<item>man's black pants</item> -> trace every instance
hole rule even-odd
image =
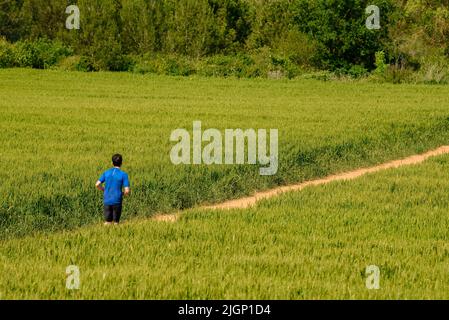
[[[104,205],[104,217],[106,222],[112,222],[119,223],[122,211],[122,206],[121,204],[119,205]]]

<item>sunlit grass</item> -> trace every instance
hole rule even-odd
[[[423,164],[372,174],[356,180],[309,188],[261,202],[256,208],[228,211],[208,211],[194,210],[186,212],[178,222],[170,223],[139,219],[118,227],[92,226],[75,231],[4,241],[0,247],[0,291],[5,299],[19,298],[84,299],[100,298],[139,299],[291,299],[449,299],[449,293],[449,219],[447,191],[449,187],[449,156],[434,158]],[[68,291],[65,286],[65,268],[70,264],[78,265],[81,273],[81,285],[79,290]],[[377,265],[380,269],[380,290],[368,290],[365,285],[366,277],[365,270],[368,265]]]
[[[0,238],[7,238],[31,234],[37,231],[52,231],[69,229],[101,221],[101,195],[92,187],[97,178],[109,165],[111,155],[117,151],[124,155],[124,168],[130,175],[134,195],[126,201],[124,219],[192,207],[198,204],[217,202],[281,184],[287,184],[424,151],[446,143],[449,137],[449,86],[382,85],[363,83],[329,83],[310,80],[273,80],[202,78],[183,78],[135,75],[127,73],[85,73],[13,69],[0,71]],[[259,177],[259,166],[174,166],[170,161],[170,133],[177,128],[191,129],[193,120],[200,120],[205,128],[252,128],[279,129],[279,172],[273,177]]]

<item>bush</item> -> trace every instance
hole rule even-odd
[[[14,60],[15,62],[14,55],[14,49],[12,45],[8,43],[5,39],[1,38],[0,39],[0,68],[5,68],[14,67]]]
[[[147,54],[140,57],[135,57],[136,62],[133,68],[133,72],[142,74],[151,73],[178,76],[187,76],[195,74],[208,77],[212,76],[217,77],[260,78],[292,78],[300,74],[300,68],[292,62],[290,58],[285,56],[275,54],[267,47],[256,50],[249,54],[239,54],[227,55],[219,54],[198,59],[186,56],[155,54]]]
[[[106,35],[103,37],[98,37],[92,40],[91,45],[80,50],[79,49],[82,58],[78,66],[78,70],[95,71],[128,71],[132,70],[135,62],[131,57],[124,52],[121,44],[118,39],[118,35],[111,31],[109,35],[106,29],[105,31]]]
[[[76,66],[76,70],[89,72],[96,71],[132,71],[136,62],[129,56],[122,54],[118,51],[112,51],[109,55],[101,51],[96,53],[90,54],[85,54],[81,56]]]
[[[77,67],[79,64],[81,57],[76,55],[77,56],[70,56],[62,59],[56,64],[56,68],[66,71],[75,71],[79,70]],[[88,70],[84,70],[82,71],[86,71]]]
[[[385,54],[383,51],[379,51],[375,53],[375,65],[376,69],[374,71],[375,74],[382,76],[384,76],[386,71],[388,67],[385,60]]]
[[[411,69],[406,68],[402,66],[395,65],[391,65],[386,69],[385,80],[385,81],[396,84],[405,83],[410,82],[412,78],[413,72]]]
[[[420,71],[416,74],[417,82],[420,82],[428,84],[447,84],[449,81],[449,61],[441,59],[435,59],[432,61],[428,61],[421,67]]]
[[[93,61],[93,59],[87,56],[81,56],[75,66],[75,69],[78,71],[88,72],[97,71],[97,70]]]
[[[316,72],[306,73],[303,74],[299,77],[302,79],[312,79],[327,82],[325,81],[330,81],[336,79],[337,77],[333,72],[327,71],[314,71]]]
[[[196,62],[192,59],[188,57],[184,56],[167,55],[155,54],[146,54],[141,57],[135,57],[133,58],[135,62],[132,69],[133,72],[143,74],[149,73],[160,74],[175,76],[188,76],[197,73]]]
[[[366,14],[365,9],[369,3],[363,0],[349,0],[345,1],[321,0],[312,1],[304,0],[296,0],[295,5],[295,21],[300,31],[311,36],[316,43],[316,53],[313,59],[316,67],[333,70],[350,70],[352,66],[357,65],[370,70],[374,69],[374,53],[383,49],[385,43],[390,43],[389,35],[387,27],[376,30],[368,30],[365,25]],[[381,9],[384,25],[389,25],[391,17],[396,10],[392,0],[379,0],[375,2]]]
[[[314,64],[313,57],[317,55],[317,51],[318,45],[311,37],[294,29],[288,31],[280,37],[273,44],[273,51],[281,55],[288,57],[290,61],[294,64],[298,66],[302,66],[306,68],[311,68]]]
[[[274,71],[280,73],[285,77],[291,79],[297,76],[300,72],[299,68],[291,59],[291,57],[281,56],[283,55],[277,55],[273,54],[272,56],[271,54],[271,65],[270,69],[272,69],[268,72],[272,72]]]
[[[111,52],[111,54],[106,56],[103,60],[99,60],[103,63],[101,63],[102,67],[100,67],[100,70],[119,71],[128,71],[132,70],[135,62],[128,56],[124,54],[122,54],[120,49],[116,50],[118,51]]]
[[[178,56],[180,57],[172,56],[167,56],[163,61],[163,70],[164,74],[168,75],[177,76],[188,76],[196,73],[196,69],[193,62],[188,58],[184,56]]]
[[[15,65],[22,67],[30,67],[40,69],[45,69],[53,66],[63,58],[67,57],[73,54],[73,51],[69,48],[65,46],[60,42],[53,42],[47,39],[39,39],[35,41],[21,41],[15,44],[14,56]]]
[[[216,61],[217,57],[222,61],[227,63],[219,64],[217,67],[215,64],[215,75],[226,76],[246,77],[251,78],[273,78],[277,79],[282,78],[293,78],[299,74],[299,68],[290,59],[290,58],[283,55],[273,53],[271,49],[267,47],[265,47],[255,50],[248,54],[240,54],[232,56],[217,56],[214,60]]]
[[[200,62],[200,66],[198,72],[201,75],[209,77],[231,77],[229,76],[241,77],[245,74],[245,69],[254,62],[248,57],[244,55],[226,55],[218,54],[213,56],[205,58]]]
[[[367,75],[368,74],[368,70],[364,67],[360,65],[353,65],[347,72],[347,74],[353,78],[360,78]]]

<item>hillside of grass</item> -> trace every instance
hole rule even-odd
[[[184,213],[176,223],[159,222],[151,220],[136,220],[117,227],[92,226],[75,231],[3,241],[0,247],[0,289],[3,299],[264,299],[449,299],[449,276],[447,270],[449,262],[449,220],[447,191],[449,187],[449,156],[439,156],[419,165],[399,168],[368,175],[356,180],[311,187],[262,202],[252,209],[225,211],[211,211],[191,210]],[[80,290],[66,290],[65,270],[68,265],[77,265],[80,271]],[[366,289],[366,268],[371,264],[380,268],[380,290]]]
[[[110,164],[111,154],[118,152],[124,154],[124,170],[130,174],[133,196],[126,200],[124,219],[194,207],[199,204],[219,202],[278,185],[289,184],[349,169],[373,164],[432,149],[449,141],[449,87],[441,86],[372,84],[368,83],[328,83],[311,80],[280,81],[257,79],[184,78],[134,75],[126,73],[87,73],[9,69],[0,71],[0,145],[0,238],[7,238],[40,232],[70,229],[102,221],[102,195],[94,189],[95,181]],[[194,120],[201,120],[203,128],[232,129],[279,129],[279,170],[275,176],[259,176],[259,165],[172,165],[169,155],[173,144],[170,140],[171,131],[184,127],[191,133]]]

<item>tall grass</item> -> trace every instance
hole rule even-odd
[[[433,159],[423,164],[369,175],[354,181],[338,182],[305,190],[264,201],[253,209],[226,211],[189,211],[176,223],[137,220],[115,228],[91,227],[72,232],[3,241],[0,247],[0,290],[3,299],[262,299],[449,299],[449,276],[447,270],[449,259],[448,231],[449,223],[447,190],[449,186],[449,156]],[[68,265],[78,265],[80,272],[80,290],[66,290],[65,270]],[[366,289],[366,268],[371,264],[380,268],[380,290]]]
[[[321,176],[356,167],[365,166],[422,151],[447,143],[449,136],[449,88],[444,86],[382,85],[363,83],[328,83],[311,80],[280,81],[255,79],[184,78],[113,73],[88,73],[26,70],[0,70],[0,204],[0,238],[28,235],[37,232],[70,229],[101,221],[102,198],[93,186],[100,174],[110,166],[110,156],[118,151],[124,155],[124,170],[130,174],[133,194],[125,203],[124,220],[139,216],[150,216],[156,212],[168,212],[246,195],[253,191]],[[174,166],[170,161],[170,133],[177,128],[187,128],[190,132],[193,120],[201,120],[204,128],[252,128],[279,129],[279,172],[273,177],[259,177],[258,166]]]

